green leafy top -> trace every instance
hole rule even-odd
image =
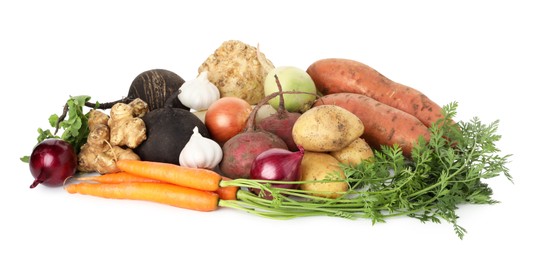
[[[457,224],[458,217],[455,212],[461,203],[485,204],[493,204],[498,202],[492,198],[492,190],[483,180],[498,176],[502,173],[508,180],[513,181],[506,164],[511,155],[500,155],[500,150],[495,146],[502,136],[496,134],[499,122],[495,121],[488,125],[482,123],[477,117],[467,122],[452,123],[458,103],[453,103],[444,107],[444,120],[440,120],[430,127],[431,138],[428,143],[422,138],[412,151],[412,159],[405,158],[399,146],[389,147],[385,146],[375,152],[375,158],[364,162],[356,166],[341,165],[346,175],[346,180],[319,180],[319,182],[339,181],[348,182],[349,189],[344,196],[334,199],[315,197],[305,191],[277,188],[269,185],[273,183],[304,183],[302,182],[284,182],[249,180],[239,180],[223,181],[224,185],[238,185],[261,189],[272,194],[275,200],[267,200],[246,191],[239,191],[239,201],[223,201],[221,205],[236,208],[255,214],[272,218],[289,218],[303,216],[323,215],[350,218],[369,218],[373,223],[382,222],[389,217],[404,215],[418,219],[423,222],[438,222],[442,219],[452,224],[457,235],[462,239],[467,230]]]
[[[84,105],[90,100],[90,96],[85,95],[73,96],[68,99],[64,108],[67,113],[64,121],[63,115],[59,116],[55,113],[49,117],[49,122],[50,126],[56,129],[53,134],[52,130],[46,129],[38,128],[38,132],[37,143],[39,143],[46,139],[53,138],[60,138],[70,143],[74,148],[77,154],[78,153],[82,145],[86,143],[89,132],[88,119],[88,113],[84,113]],[[29,162],[29,156],[20,157],[22,162]],[[59,137],[57,133],[60,129],[64,131]]]

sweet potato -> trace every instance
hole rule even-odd
[[[390,106],[406,112],[418,118],[422,123],[428,127],[433,123],[442,117],[442,108],[428,97],[419,91],[408,86],[392,81],[374,69],[364,64],[353,60],[332,58],[319,60],[313,63],[308,67],[307,72],[312,78],[318,90],[323,94],[344,93],[342,92],[362,94]]]
[[[379,149],[381,145],[392,146],[397,143],[401,148],[405,156],[411,156],[411,151],[414,145],[418,140],[419,136],[423,136],[425,140],[429,140],[429,132],[427,127],[419,120],[415,117],[405,112],[384,104],[364,95],[353,93],[337,93],[326,95],[320,98],[314,103],[313,107],[324,105],[336,105],[346,109],[359,117],[364,126],[364,131],[362,138],[374,148]]]

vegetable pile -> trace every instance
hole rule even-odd
[[[198,68],[199,76],[186,82],[176,73],[162,69],[145,71],[135,78],[125,98],[109,103],[90,103],[87,95],[70,97],[61,116],[53,115],[48,119],[55,131],[38,129],[39,136],[31,156],[21,158],[30,164],[30,170],[35,179],[30,188],[40,183],[46,186],[62,186],[68,192],[114,199],[145,200],[197,211],[212,211],[221,208],[230,208],[273,219],[287,219],[309,216],[325,216],[352,219],[368,219],[374,223],[385,222],[389,217],[406,216],[425,222],[447,222],[452,224],[458,237],[462,239],[467,230],[458,224],[456,211],[461,204],[494,204],[493,191],[484,180],[502,175],[513,181],[507,166],[510,154],[504,155],[496,145],[501,137],[498,133],[499,120],[486,124],[476,117],[467,122],[456,120],[457,101],[440,106],[418,90],[392,81],[365,64],[347,59],[322,59],[313,63],[305,70],[291,66],[274,66],[259,49],[238,41],[227,41]],[[54,157],[53,163],[46,163],[45,156]]]

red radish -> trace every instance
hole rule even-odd
[[[72,176],[76,173],[77,163],[77,156],[73,147],[70,143],[60,139],[46,139],[38,144],[33,150],[29,162],[30,170],[35,179],[29,188],[34,188],[39,184],[52,187],[61,186],[67,178]]]
[[[264,119],[259,122],[259,127],[264,130],[272,133],[278,136],[285,142],[287,146],[290,151],[298,151],[298,148],[292,137],[292,129],[294,124],[298,118],[302,114],[297,112],[290,112],[285,109],[284,100],[284,95],[280,93],[283,92],[281,84],[277,75],[274,75],[279,92],[279,96],[280,100],[278,109],[276,113]]]

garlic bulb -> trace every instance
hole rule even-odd
[[[197,111],[205,110],[215,101],[220,98],[220,93],[218,88],[212,83],[208,79],[208,71],[202,71],[195,80],[186,81],[180,88],[180,92],[178,96],[181,103],[186,106]]]
[[[223,153],[222,149],[219,144],[212,140],[203,136],[198,132],[198,128],[194,127],[192,136],[181,152],[179,156],[179,161],[180,165],[193,168],[198,168],[213,169],[219,164],[222,159]]]

